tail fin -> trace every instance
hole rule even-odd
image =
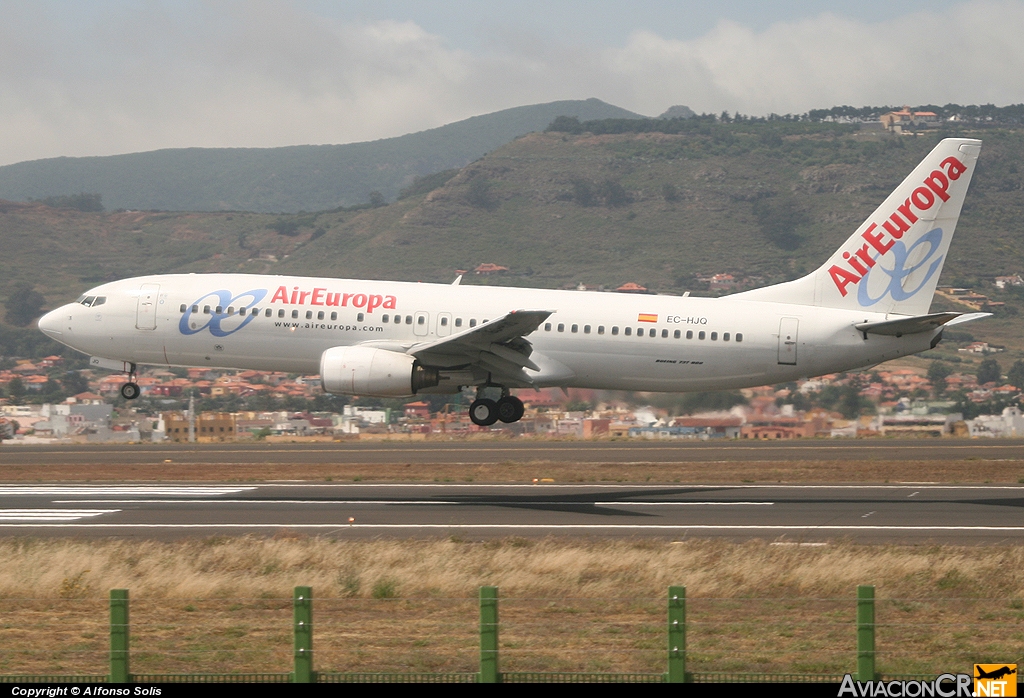
[[[839,249],[815,272],[794,281],[738,294],[733,297],[759,300],[906,315],[921,315],[928,312],[981,147],[980,139],[943,139]]]

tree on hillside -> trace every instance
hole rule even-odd
[[[1008,382],[1019,389],[1024,390],[1024,360],[1017,360],[1013,365],[1007,374]]]
[[[753,212],[763,233],[768,240],[783,250],[792,251],[797,249],[803,242],[803,237],[795,230],[800,226],[809,222],[810,218],[793,197],[787,196],[775,198],[766,198],[756,201],[753,206]]]
[[[985,358],[979,365],[976,375],[977,383],[981,385],[992,382],[999,382],[1001,379],[1001,369],[997,361],[993,358]]]
[[[467,202],[473,206],[487,210],[494,210],[498,205],[498,201],[492,190],[492,185],[488,180],[482,177],[475,177],[470,181],[466,197]]]
[[[933,388],[934,395],[937,397],[943,394],[947,388],[946,378],[951,374],[952,370],[948,365],[941,361],[933,360],[930,365],[927,373],[927,377]]]
[[[27,282],[16,284],[7,301],[5,318],[8,323],[21,327],[26,326],[40,315],[45,299],[43,295],[34,289],[33,285]]]
[[[677,201],[679,198],[679,194],[676,186],[670,183],[665,183],[662,187],[662,193],[663,197],[666,201],[673,202]]]
[[[25,394],[26,390],[20,377],[15,377],[8,382],[6,388],[6,392],[11,404],[20,405]]]

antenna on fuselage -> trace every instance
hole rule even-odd
[[[464,275],[460,274],[455,278],[455,279],[451,285],[455,286],[459,286]]]

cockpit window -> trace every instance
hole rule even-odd
[[[81,303],[85,300],[86,296],[87,295],[83,294],[76,299],[75,303]]]
[[[92,304],[95,299],[95,296],[87,296],[82,302],[82,304],[90,308]]]
[[[90,296],[82,295],[76,302],[88,307],[100,306],[106,302],[106,297],[100,296]]]
[[[93,303],[91,307],[95,307],[104,304],[108,298],[101,296],[97,297]]]

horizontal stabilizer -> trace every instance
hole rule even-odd
[[[943,312],[925,315],[878,322],[866,322],[855,325],[857,330],[866,333],[899,337],[908,334],[915,334],[934,330],[946,324],[957,324],[989,316],[992,313],[976,313],[964,314],[952,312]]]

